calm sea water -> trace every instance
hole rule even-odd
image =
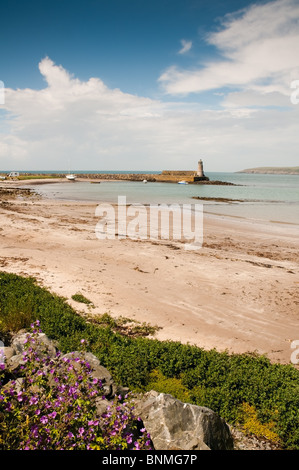
[[[233,183],[238,186],[194,185],[183,185],[168,183],[148,183],[124,181],[105,181],[98,184],[77,181],[45,184],[35,188],[43,196],[60,199],[117,203],[119,196],[126,196],[127,203],[156,204],[187,204],[204,203],[204,212],[234,217],[240,217],[253,220],[280,222],[299,225],[299,175],[264,175],[236,173],[206,173],[210,180],[219,180]],[[239,200],[243,202],[233,202],[197,201],[192,197],[217,198],[223,198]],[[157,172],[139,172],[143,173],[159,173]]]

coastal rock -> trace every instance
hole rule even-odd
[[[181,402],[170,395],[151,391],[143,396],[143,397],[136,405],[135,411],[143,421],[145,427],[150,434],[156,450],[233,450],[233,441],[229,426],[216,413],[206,407],[202,407]]]
[[[13,338],[10,345],[4,348],[4,353],[5,361],[7,368],[11,371],[15,371],[20,365],[24,364],[23,354],[25,350],[25,343],[27,342],[27,338],[28,332],[25,330],[20,330]],[[54,344],[44,333],[40,333],[37,337],[38,346],[37,349],[37,354],[42,358],[46,353],[50,358],[55,358],[57,353],[57,349]]]
[[[7,358],[5,356],[5,360],[7,368],[12,372],[16,370],[20,366],[23,364],[24,364],[23,355],[24,354],[13,354],[11,357]]]
[[[88,362],[92,369],[91,376],[95,378],[100,379],[103,385],[104,396],[105,395],[107,399],[111,399],[116,395],[120,395],[124,396],[128,392],[129,388],[122,387],[115,383],[109,371],[103,366],[101,364],[99,360],[96,356],[89,352],[82,352],[74,351],[76,352],[67,353],[61,357],[61,363],[64,358],[71,360],[73,365],[76,367],[77,363],[74,359],[79,357]]]
[[[56,355],[57,349],[52,341],[43,333],[39,333],[37,337],[37,341],[39,345],[37,349],[38,353],[42,355],[46,353],[49,357],[54,358]],[[24,346],[27,341],[27,333],[22,330],[12,339],[11,347],[15,350],[17,354],[22,354],[25,350]]]
[[[9,347],[4,347],[3,350],[3,355],[6,361],[10,360],[16,353],[15,349],[13,347],[7,346]],[[1,358],[1,354],[0,356]]]

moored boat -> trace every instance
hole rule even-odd
[[[68,180],[75,180],[77,176],[74,174],[67,174],[66,177]]]

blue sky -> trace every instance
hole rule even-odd
[[[226,2],[217,0],[210,2],[199,0],[156,0],[152,1],[138,0],[55,0],[47,1],[1,0],[1,7],[1,79],[11,87],[43,87],[43,81],[38,71],[38,62],[47,55],[57,64],[61,64],[82,80],[87,80],[93,76],[102,78],[108,86],[121,88],[124,92],[149,94],[153,96],[158,92],[156,81],[162,70],[175,63],[189,65],[216,52],[213,47],[209,47],[203,39],[205,35],[219,26],[217,18],[249,4],[248,0],[233,0]],[[178,55],[182,38],[193,41],[195,51],[186,55]]]
[[[296,51],[299,38],[299,8],[297,0],[254,1],[238,0],[208,2],[200,0],[112,0],[0,1],[1,12],[0,49],[0,79],[4,84],[4,102],[0,106],[0,169],[39,170],[64,170],[71,159],[73,169],[100,170],[135,170],[194,169],[199,158],[204,158],[206,171],[233,171],[256,166],[298,165],[298,106],[290,101],[291,83],[299,77],[299,60]]]

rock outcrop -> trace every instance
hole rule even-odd
[[[141,418],[146,428],[150,435],[156,450],[233,450],[233,442],[230,430],[227,424],[214,412],[208,408],[181,402],[170,395],[151,391],[143,396],[136,405],[136,412]]]

